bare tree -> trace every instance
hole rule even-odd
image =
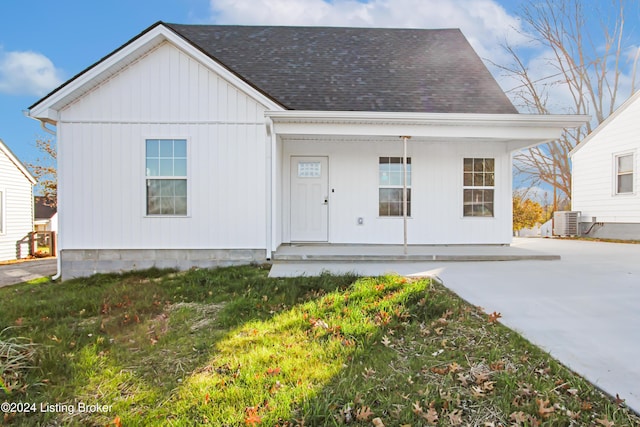
[[[45,205],[53,207],[57,207],[57,175],[56,164],[57,154],[55,144],[51,139],[40,138],[36,140],[36,146],[42,155],[37,159],[36,163],[27,163],[38,183],[35,190],[45,198]]]
[[[559,113],[592,115],[592,121],[580,129],[568,131],[557,141],[523,151],[515,156],[516,171],[532,185],[548,183],[568,199],[571,193],[571,174],[568,154],[591,130],[607,118],[619,104],[635,92],[635,78],[640,49],[631,45],[624,32],[626,1],[620,0],[585,2],[581,0],[528,0],[522,7],[520,14],[522,25],[521,33],[534,48],[544,51],[542,65],[539,60],[534,68],[525,58],[526,45],[513,46],[507,42],[504,47],[512,59],[512,64],[508,66],[494,64],[517,81],[517,87],[510,91],[515,103],[521,110],[540,114]],[[553,103],[560,93],[566,104],[560,109]],[[540,76],[540,64],[546,75]],[[558,202],[554,196],[554,206]]]

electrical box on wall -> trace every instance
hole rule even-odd
[[[357,224],[359,225],[363,225],[364,223],[364,218],[362,217],[358,217],[357,220]]]

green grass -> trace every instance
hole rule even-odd
[[[288,426],[381,425],[563,426],[638,425],[640,421],[619,402],[613,401],[487,314],[467,304],[439,284],[393,276],[366,278],[327,275],[286,279],[267,279],[268,267],[248,266],[180,273],[156,270],[120,275],[102,275],[56,284],[26,284],[0,289],[0,327],[7,326],[0,340],[25,347],[23,365],[10,372],[3,369],[0,401],[57,405],[107,405],[103,412],[46,412],[1,414],[6,425],[143,425]]]

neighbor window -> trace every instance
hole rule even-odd
[[[185,139],[151,139],[146,141],[146,189],[147,215],[170,215],[187,216],[187,144]]]
[[[616,156],[615,160],[616,168],[616,194],[633,193],[634,159],[633,154],[625,154],[623,155]]]
[[[403,216],[403,184],[404,180],[403,157],[379,157],[379,216]],[[407,157],[407,215],[411,216],[411,159]]]
[[[495,159],[491,158],[465,158],[463,168],[463,215],[466,217],[494,217],[494,198],[495,176]]]

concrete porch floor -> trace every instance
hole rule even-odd
[[[560,260],[560,255],[530,250],[519,246],[518,241],[511,245],[409,245],[405,254],[403,245],[357,245],[335,244],[301,244],[281,245],[273,255],[272,260],[276,262],[283,261],[351,261],[355,262],[406,261],[499,261],[522,260]]]
[[[355,273],[363,275],[379,275],[392,271],[404,275],[429,275],[433,262],[468,262],[491,261],[549,261],[560,260],[560,256],[551,252],[536,251],[526,247],[524,239],[515,239],[511,246],[491,245],[410,245],[405,255],[403,245],[364,245],[302,244],[282,245],[272,256],[273,265],[269,277],[281,277],[305,275],[309,276],[318,275],[326,271],[337,273]]]

